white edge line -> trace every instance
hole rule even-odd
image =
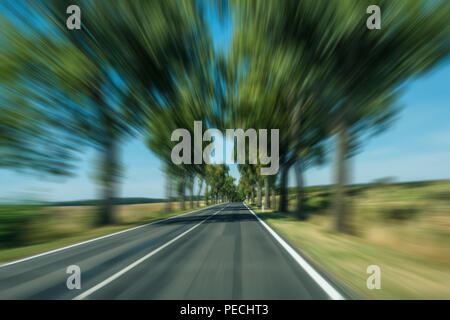
[[[204,222],[214,216],[225,208],[224,206],[223,208],[217,211],[189,229],[185,231],[176,237],[172,239],[156,249],[122,269],[96,285],[72,299],[73,300],[81,300],[110,283],[141,263],[157,253],[176,241],[188,233],[196,228]]]
[[[127,232],[148,226],[163,221],[171,219],[176,218],[189,214],[195,213],[199,211],[213,208],[216,206],[210,206],[210,207],[198,209],[194,211],[187,212],[179,215],[175,215],[168,218],[163,219],[154,221],[153,222],[120,231],[102,236],[77,243],[63,247],[48,251],[28,257],[13,261],[2,264],[0,264],[0,268],[27,261],[32,259],[62,251],[68,249],[82,245],[99,240],[118,235],[119,234]],[[223,204],[219,204],[218,206]]]
[[[270,227],[243,202],[243,203],[247,208],[278,242],[294,259],[322,289],[331,299],[336,300],[345,300],[345,298],[332,286],[303,258],[284,240]]]

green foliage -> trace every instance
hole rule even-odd
[[[1,14],[0,19],[6,23],[2,31],[2,43],[4,50],[0,51],[1,61],[9,61],[0,67],[2,86],[0,102],[0,166],[16,167],[61,174],[69,174],[72,168],[70,161],[72,154],[90,146],[98,151],[97,165],[94,176],[101,187],[103,198],[98,222],[105,224],[113,221],[113,206],[123,169],[120,163],[120,145],[128,137],[141,133],[149,121],[157,121],[154,112],[164,109],[163,113],[174,115],[184,120],[183,115],[189,114],[185,105],[196,107],[198,102],[179,93],[189,93],[190,83],[182,84],[187,72],[192,69],[199,70],[210,53],[207,40],[202,41],[205,27],[196,1],[183,1],[182,6],[177,0],[143,1],[115,1],[113,6],[110,1],[77,1],[82,10],[82,29],[75,32],[66,29],[66,8],[73,3],[67,0],[52,0],[44,2],[31,3],[29,7],[18,4],[24,11],[16,10],[16,4],[5,4],[8,15]],[[186,104],[170,114],[165,107],[180,101]],[[204,71],[195,84],[204,83]],[[205,49],[205,54],[199,55],[199,48]],[[163,136],[168,142],[171,136]]]
[[[383,207],[379,208],[379,213],[383,218],[389,222],[396,221],[405,221],[410,220],[416,217],[419,212],[420,214],[420,208],[409,206],[402,206],[404,207],[384,208]]]
[[[323,214],[327,213],[327,209],[328,209],[330,204],[331,194],[328,192],[317,192],[315,193],[307,193],[306,195],[305,204],[305,208],[304,208],[308,213],[312,214],[316,213],[319,214]]]
[[[30,223],[38,217],[41,210],[41,207],[29,205],[2,205],[0,208],[0,246],[6,247],[22,245],[26,245],[27,233]]]

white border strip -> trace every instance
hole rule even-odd
[[[304,270],[323,290],[331,299],[336,300],[345,300],[345,298],[332,286],[304,259],[285,241],[271,228],[263,221],[243,202],[244,205],[268,231],[278,242],[294,259]]]
[[[143,225],[127,229],[113,233],[102,236],[81,242],[70,245],[56,249],[48,251],[28,257],[13,261],[2,264],[0,264],[0,268],[27,261],[36,258],[54,253],[58,252],[75,247],[92,242],[110,237],[123,233],[127,232],[141,228],[163,221],[171,219],[180,217],[185,215],[194,213],[215,207],[216,206],[211,206],[204,208],[198,209],[194,211],[187,212],[179,215],[175,215],[171,217],[159,220],[154,221]],[[218,206],[223,204],[219,204]]]
[[[167,242],[163,245],[154,250],[143,257],[137,260],[121,270],[106,279],[98,284],[79,295],[71,300],[81,300],[87,297],[96,291],[100,289],[110,283],[138,265],[157,253],[176,241],[199,226],[200,225],[223,210],[225,207],[217,211],[213,214],[208,217],[176,237]]]

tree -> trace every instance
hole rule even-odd
[[[335,9],[340,11],[335,20],[328,24],[328,28],[341,31],[341,36],[333,53],[336,60],[337,89],[342,95],[342,99],[334,111],[334,127],[336,134],[336,148],[337,152],[335,209],[336,213],[336,231],[349,231],[346,215],[348,211],[345,187],[348,183],[349,170],[348,159],[354,154],[357,136],[368,130],[377,133],[385,129],[396,112],[395,105],[398,88],[408,79],[428,71],[449,54],[450,47],[448,41],[450,33],[448,28],[442,28],[450,17],[450,8],[446,1],[437,1],[430,5],[427,1],[412,0],[399,3],[384,1],[378,4],[382,9],[384,19],[382,25],[383,32],[373,32],[365,28],[360,28],[366,17],[359,17],[345,24],[339,19],[353,15],[363,9],[369,2],[360,2],[358,6],[347,4]]]
[[[77,105],[71,125],[85,144],[98,150],[100,155],[98,180],[102,187],[103,201],[98,223],[103,224],[111,223],[113,219],[114,200],[121,171],[119,155],[119,146],[122,140],[139,132],[147,120],[152,107],[175,91],[176,84],[174,77],[177,73],[175,69],[189,62],[190,46],[193,36],[190,20],[196,7],[194,1],[185,2],[181,8],[176,1],[155,1],[151,3],[144,1],[118,1],[113,9],[108,1],[83,1],[79,3],[82,10],[82,29],[78,31],[68,31],[65,26],[65,9],[70,5],[70,1],[55,1],[33,4],[48,21],[48,25],[60,41],[73,47],[87,61],[86,74],[65,77],[66,86],[57,87],[63,92],[81,97],[72,103]],[[73,59],[72,55],[67,55],[68,63]],[[43,51],[35,54],[42,55]]]
[[[337,231],[346,231],[346,196],[345,187],[348,183],[347,159],[356,152],[357,138],[368,132],[379,132],[385,129],[396,113],[397,88],[408,78],[428,70],[448,54],[448,28],[442,28],[450,17],[448,4],[444,1],[427,2],[420,0],[405,1],[401,3],[386,1],[379,2],[384,18],[381,31],[364,28],[366,16],[363,14],[370,1],[361,1],[356,4],[352,1],[320,2],[308,1],[297,1],[262,2],[238,1],[241,16],[248,29],[257,30],[261,37],[253,36],[256,40],[248,41],[249,52],[267,53],[265,60],[274,62],[280,72],[270,72],[270,77],[288,80],[285,87],[287,91],[282,95],[286,100],[286,108],[291,111],[292,128],[298,127],[301,131],[290,131],[296,135],[287,135],[295,145],[280,143],[280,155],[283,166],[281,176],[281,210],[285,209],[285,184],[288,168],[296,162],[299,156],[304,157],[304,152],[321,141],[326,134],[314,134],[312,140],[308,139],[304,142],[303,135],[311,133],[311,129],[328,132],[337,136],[336,190],[335,205]],[[312,102],[324,111],[313,126],[304,125],[298,126],[305,114],[296,112]],[[326,124],[322,130],[318,124]],[[278,51],[283,58],[277,59]]]
[[[65,96],[55,89],[63,79],[54,74],[53,70],[67,67],[62,63],[52,58],[64,54],[72,48],[63,44],[59,45],[53,41],[48,41],[44,35],[35,33],[26,26],[21,25],[17,26],[9,13],[8,7],[0,14],[2,41],[0,73],[0,167],[24,171],[67,176],[72,174],[78,150],[77,137],[67,130],[66,123],[70,122],[71,116],[66,111],[70,106]],[[74,70],[69,68],[65,71],[67,75],[83,74],[84,70]],[[82,63],[82,59],[75,51],[72,58]],[[45,51],[45,55],[35,54]],[[33,36],[26,36],[29,32]]]
[[[328,133],[325,125],[328,111],[322,100],[318,82],[321,78],[326,67],[316,63],[309,63],[311,59],[307,48],[296,46],[286,40],[286,36],[281,26],[286,10],[286,16],[293,13],[289,10],[296,3],[286,3],[254,2],[244,1],[236,3],[236,12],[238,24],[238,30],[235,42],[235,56],[245,70],[240,80],[238,107],[236,114],[242,119],[247,119],[249,127],[268,128],[280,128],[280,139],[279,143],[281,175],[280,184],[280,211],[287,211],[287,179],[290,168],[295,164],[300,157],[314,157],[318,155],[317,149],[323,149],[322,143],[327,137]],[[299,193],[303,186],[298,185]]]

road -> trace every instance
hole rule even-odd
[[[346,296],[317,271],[265,224],[242,202],[223,204],[150,224],[55,251],[0,266],[0,299],[342,299]],[[81,289],[68,290],[66,282],[68,277],[67,267],[71,265],[78,265],[81,271]]]

